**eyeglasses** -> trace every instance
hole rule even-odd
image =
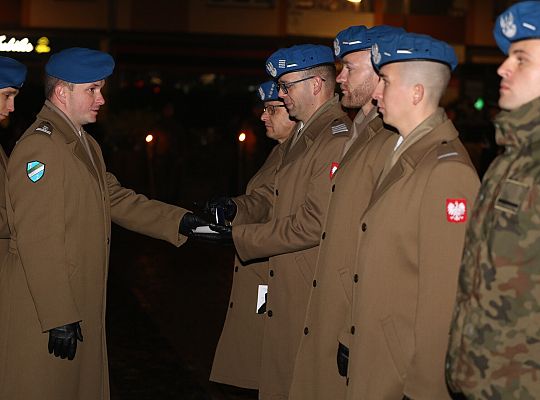
[[[294,85],[297,83],[311,79],[316,77],[318,76],[310,76],[295,81],[289,82],[277,82],[278,91],[279,90],[281,90],[284,94],[288,94],[288,90]],[[322,81],[325,81],[325,79],[321,77],[320,77]]]
[[[281,107],[285,107],[285,105],[283,104],[279,105],[268,105],[263,108],[263,113],[266,112],[270,115],[274,115],[276,111],[276,108]]]

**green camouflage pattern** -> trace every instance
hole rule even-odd
[[[540,98],[512,111],[500,113],[496,119],[497,143],[505,147],[504,153],[497,157],[486,173],[473,210],[466,235],[458,288],[457,299],[452,322],[446,366],[447,381],[453,391],[463,393],[469,399],[512,399],[529,400],[540,399]]]

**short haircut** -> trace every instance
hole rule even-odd
[[[404,78],[410,85],[421,84],[424,86],[424,92],[430,102],[434,102],[438,105],[445,92],[451,76],[450,68],[445,64],[438,62],[423,60],[418,60],[416,61],[406,61],[402,63],[405,67],[403,70]]]
[[[325,64],[308,69],[303,71],[303,76],[305,77],[313,75],[322,77],[324,80],[323,84],[331,91],[333,92],[335,88],[336,84],[336,68],[334,64]]]
[[[64,81],[55,77],[48,75],[46,75],[44,84],[45,88],[45,98],[50,101],[52,97],[56,86],[61,85],[67,86],[70,91],[72,91],[74,87],[74,84],[69,82]]]

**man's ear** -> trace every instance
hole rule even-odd
[[[423,100],[424,96],[424,87],[422,84],[418,83],[413,86],[413,104],[416,105],[417,105]]]
[[[314,83],[313,92],[315,95],[322,91],[323,85],[323,79],[319,76],[317,76],[313,79],[312,79]]]
[[[53,94],[56,100],[62,104],[65,105],[66,101],[66,93],[68,89],[67,85],[57,84],[54,89]]]

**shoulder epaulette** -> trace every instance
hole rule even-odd
[[[331,130],[333,135],[342,133],[350,131],[349,130],[349,125],[345,123],[342,119],[335,119],[332,124],[331,126]]]
[[[35,129],[35,133],[41,133],[46,134],[50,136],[52,134],[53,130],[52,124],[46,121],[42,121],[44,122],[39,123]]]
[[[438,146],[437,151],[437,158],[440,159],[444,159],[446,158],[460,156],[460,154],[454,146],[446,141],[444,141]]]

